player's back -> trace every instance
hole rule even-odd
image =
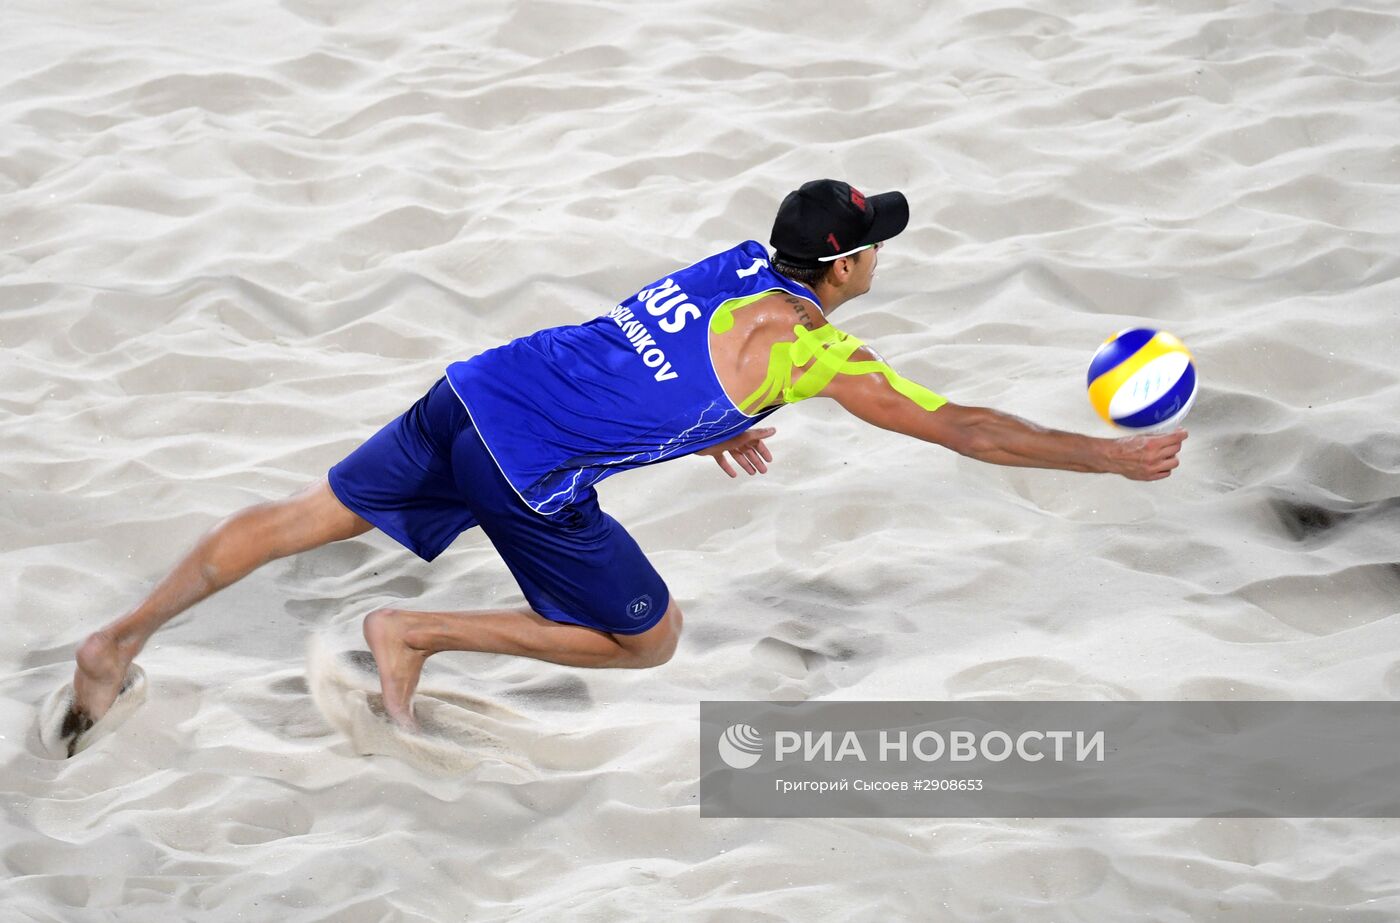
[[[753,336],[771,336],[773,317],[791,299],[820,314],[813,293],[769,268],[767,250],[753,240],[659,279],[598,317],[581,324],[546,329],[448,367],[448,377],[501,470],[523,498],[535,511],[548,515],[567,505],[590,485],[612,473],[690,453],[733,437],[772,411],[736,406],[735,395],[756,365]],[[752,348],[733,353],[730,345],[745,342]]]

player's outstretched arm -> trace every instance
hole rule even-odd
[[[821,392],[857,417],[876,426],[944,446],[972,458],[994,464],[1116,474],[1135,480],[1158,480],[1166,477],[1179,465],[1178,453],[1187,433],[1183,430],[1159,436],[1132,436],[1115,439],[1099,438],[1044,428],[994,409],[946,403],[931,412],[896,390],[882,374],[838,375]]]
[[[950,403],[935,412],[924,422],[922,438],[944,445],[969,457],[994,464],[1099,473],[1115,473],[1134,480],[1157,480],[1167,477],[1179,464],[1178,452],[1187,435],[1185,430],[1158,436],[1131,436],[1114,439],[1098,438],[1044,428],[1017,417],[988,408],[955,405]]]

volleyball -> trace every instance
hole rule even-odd
[[[1182,341],[1169,333],[1147,328],[1130,328],[1117,333],[1102,344],[1092,358],[1087,376],[1089,399],[1095,410],[1104,420],[1119,427],[1139,431],[1166,430],[1180,422],[1191,408],[1197,392],[1197,377],[1192,357]]]

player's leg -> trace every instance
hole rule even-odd
[[[255,505],[228,517],[203,536],[137,606],[87,638],[78,649],[74,685],[75,711],[93,721],[102,716],[115,700],[129,665],[155,631],[188,608],[272,560],[362,534],[373,526],[341,504],[324,480],[284,500]]]
[[[681,634],[682,614],[673,599],[661,619],[641,633],[623,634],[547,619],[530,609],[447,612],[424,612],[385,608],[369,613],[362,628],[378,666],[386,711],[400,726],[415,727],[410,704],[427,657],[446,651],[470,651],[521,656],[571,666],[594,668],[640,668],[656,666],[670,660]]]
[[[529,508],[502,473],[465,412],[459,410],[441,431],[451,431],[450,461],[456,493],[498,551],[524,593],[528,609],[438,612],[381,609],[366,617],[364,631],[379,668],[386,709],[399,724],[413,726],[410,702],[425,660],[435,652],[457,650],[509,654],[580,667],[644,667],[666,662],[675,648],[682,620],[665,584],[627,531],[598,507],[596,492],[590,487],[579,492],[566,507],[547,517]]]

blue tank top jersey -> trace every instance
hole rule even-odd
[[[617,472],[688,454],[736,436],[778,408],[751,417],[738,409],[722,389],[709,352],[710,319],[723,304],[778,290],[817,304],[814,293],[770,269],[766,248],[750,240],[655,282],[602,315],[583,323],[546,329],[448,366],[447,377],[503,475],[531,508],[544,516],[557,512],[594,483]]]

